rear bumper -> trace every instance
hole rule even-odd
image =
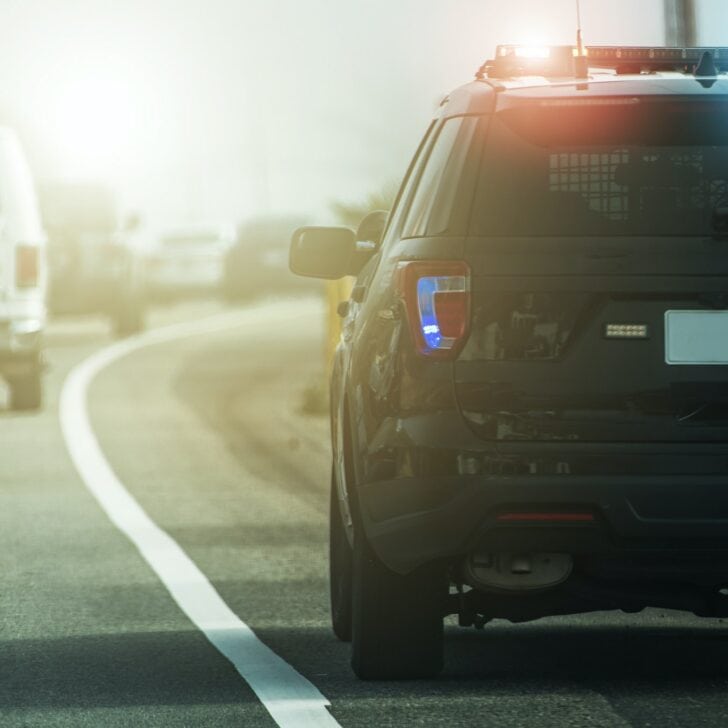
[[[365,531],[379,557],[392,569],[403,574],[429,561],[464,556],[472,552],[551,552],[613,556],[657,552],[667,554],[728,554],[728,473],[724,476],[607,476],[497,477],[467,476],[399,478],[360,486],[359,497]],[[566,523],[536,523],[513,519],[502,522],[500,515],[527,512],[574,512],[594,514],[594,521]]]

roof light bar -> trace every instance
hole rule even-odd
[[[498,45],[495,60],[487,63],[485,69],[489,77],[536,76],[555,76],[574,75],[574,46],[534,46],[512,45]]]
[[[613,68],[616,64],[633,62],[646,65],[651,68],[666,66],[672,68],[682,65],[694,65],[700,62],[705,52],[711,53],[716,63],[724,62],[728,64],[728,47],[719,48],[698,47],[686,48],[647,47],[593,46],[589,46],[586,50],[591,65],[598,66],[600,61],[609,61],[607,68]]]
[[[590,68],[612,70],[618,73],[634,73],[664,71],[676,71],[692,73],[701,62],[705,53],[709,53],[718,71],[728,71],[728,47],[693,47],[687,48],[665,47],[591,46],[583,49],[583,57],[575,46],[546,46],[498,45],[495,59],[487,62],[479,72],[478,77],[505,78],[523,76],[568,77],[578,76],[578,64],[586,56]]]
[[[501,46],[499,50],[503,56],[514,55],[519,58],[536,58],[543,59],[551,57],[551,48],[547,47],[518,46],[514,47],[505,46]]]

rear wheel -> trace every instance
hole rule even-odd
[[[16,376],[9,380],[10,394],[10,405],[11,409],[19,411],[25,411],[36,410],[40,408],[42,404],[42,379],[40,370],[32,370],[20,376]]]
[[[331,615],[333,632],[339,640],[347,642],[351,641],[352,635],[352,580],[353,552],[348,540],[342,520],[335,477],[332,470],[331,484],[330,507],[329,571],[330,579],[330,595]]]
[[[358,677],[366,680],[411,679],[433,677],[441,671],[443,664],[443,626],[444,604],[447,588],[444,568],[439,565],[428,565],[404,576],[391,571],[378,559],[359,526],[355,534],[353,554],[352,667]]]

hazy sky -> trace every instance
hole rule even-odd
[[[331,199],[355,200],[386,181],[400,176],[439,98],[452,87],[468,80],[498,42],[573,42],[575,24],[574,0],[214,0],[0,0],[0,105],[8,119],[20,122],[33,149],[39,175],[107,179],[117,187],[126,206],[144,210],[153,222],[235,221],[262,211],[297,211],[325,217]],[[658,44],[663,40],[662,0],[581,0],[584,31],[588,43]],[[725,0],[704,0],[701,21],[705,43],[721,43],[714,28],[725,27]]]

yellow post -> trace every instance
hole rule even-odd
[[[341,333],[341,328],[342,320],[338,313],[337,309],[340,302],[348,300],[350,297],[354,279],[353,277],[346,277],[341,279],[327,282],[327,324],[326,351],[325,350],[327,372],[330,372],[334,353],[338,344]]]

